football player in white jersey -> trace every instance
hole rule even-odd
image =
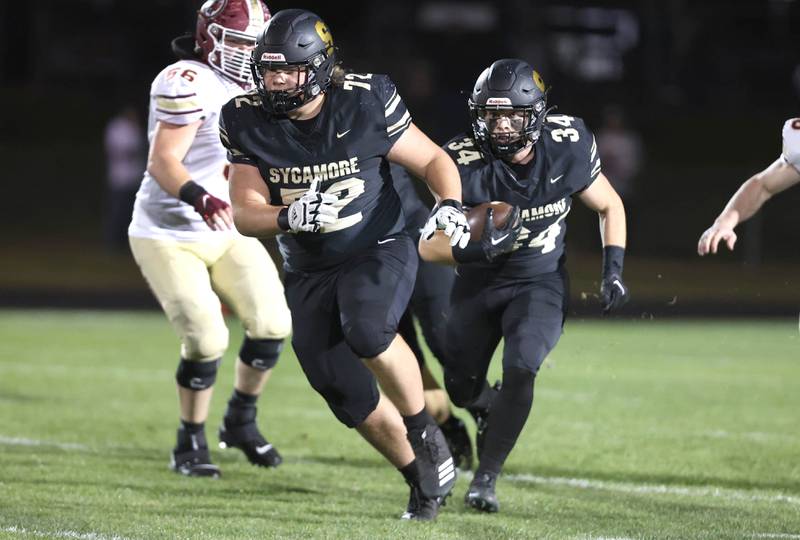
[[[794,118],[786,121],[783,128],[783,151],[781,156],[764,170],[756,174],[741,185],[711,226],[700,237],[697,250],[699,255],[716,254],[721,241],[727,245],[728,249],[733,250],[737,239],[734,229],[738,224],[750,218],[774,195],[800,182],[800,118]]]
[[[235,385],[219,432],[220,446],[241,448],[251,463],[272,468],[281,463],[281,456],[259,431],[256,422],[256,401],[279,356],[285,337],[290,333],[291,323],[282,285],[271,258],[258,240],[239,235],[233,226],[226,177],[226,151],[220,142],[218,124],[219,110],[225,102],[251,88],[249,59],[256,35],[271,17],[261,0],[207,0],[199,10],[195,35],[174,39],[172,48],[180,60],[164,68],[152,82],[148,128],[150,147],[148,166],[136,199],[129,235],[132,252],[143,274],[181,340],[180,360],[176,375],[180,409],[180,425],[170,467],[187,476],[220,476],[220,469],[211,462],[204,429],[218,366],[228,346],[229,334],[223,316],[220,298],[237,314],[246,329],[235,367]]]

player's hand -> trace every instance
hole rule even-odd
[[[520,233],[522,227],[522,223],[520,219],[520,207],[514,206],[507,219],[506,223],[501,227],[496,227],[493,221],[493,208],[488,208],[484,228],[481,239],[481,246],[489,262],[494,261],[498,257],[504,254],[509,253],[514,250],[514,245]]]
[[[600,300],[603,315],[607,315],[621,307],[629,300],[629,290],[622,280],[622,275],[625,249],[623,247],[614,245],[608,245],[603,248],[603,255],[602,274],[600,290]]]
[[[715,224],[704,232],[701,236],[698,242],[697,252],[701,257],[709,253],[716,255],[720,241],[724,241],[729,250],[733,251],[737,239],[737,235],[731,227],[720,226]]]
[[[602,312],[603,315],[607,315],[621,307],[629,301],[629,292],[627,287],[623,282],[621,277],[615,274],[611,274],[603,277],[601,284],[600,296]]]
[[[181,188],[179,194],[179,198],[183,201],[193,206],[196,212],[201,215],[206,224],[213,230],[225,230],[233,228],[233,219],[231,207],[227,202],[214,196],[209,193],[201,186],[192,180],[188,180]]]
[[[324,225],[336,223],[339,209],[332,205],[339,199],[334,195],[319,192],[321,181],[318,179],[313,180],[309,189],[301,198],[289,205],[288,210],[288,221],[291,232],[319,232]]]
[[[430,240],[433,236],[436,230],[443,230],[444,234],[448,237],[450,246],[455,246],[457,245],[463,249],[469,241],[470,235],[470,228],[460,202],[453,199],[445,199],[439,205],[430,217],[421,231],[422,237],[426,240]]]

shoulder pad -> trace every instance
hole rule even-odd
[[[206,81],[207,68],[201,64],[184,61],[179,61],[167,67],[156,77],[151,88],[151,97],[154,102],[154,111],[156,119],[179,124],[187,124],[205,116],[208,104],[204,98],[203,86]]]
[[[448,141],[442,147],[456,164],[460,170],[465,170],[473,168],[478,165],[483,165],[484,161],[482,152],[478,144],[473,137],[465,133],[461,133]]]

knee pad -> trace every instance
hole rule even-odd
[[[204,390],[210,388],[214,384],[221,359],[204,362],[186,360],[182,358],[179,364],[176,374],[176,381],[181,387],[193,390]]]
[[[372,358],[377,356],[387,349],[396,335],[396,329],[388,327],[375,321],[360,319],[349,323],[343,329],[345,340],[353,352],[361,358]]]
[[[245,336],[239,352],[239,359],[245,364],[253,368],[261,371],[265,371],[273,368],[276,364],[283,346],[283,339],[253,339]]]

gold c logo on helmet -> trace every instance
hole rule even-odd
[[[326,25],[322,20],[318,20],[315,24],[315,29],[317,33],[326,46],[326,54],[331,55],[333,51],[333,40],[332,35]]]
[[[534,70],[532,76],[533,80],[537,87],[541,92],[545,92],[545,84],[541,76],[538,72]]]

